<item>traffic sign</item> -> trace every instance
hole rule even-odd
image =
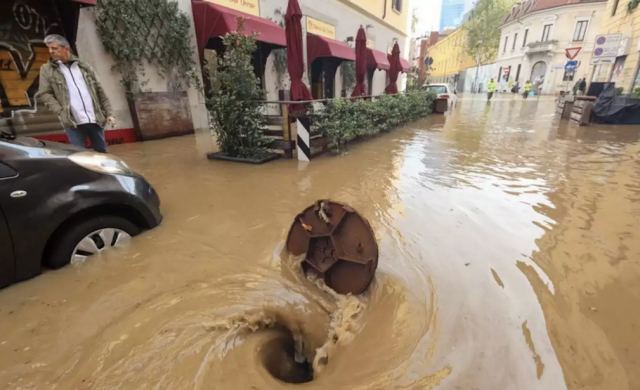
[[[580,52],[581,51],[581,47],[574,47],[570,48],[566,48],[565,50],[565,53],[566,57],[570,60],[574,60]]]
[[[568,61],[567,61],[564,67],[566,72],[567,71],[569,72],[571,71],[575,71],[578,66],[578,61],[574,60],[570,60]]]

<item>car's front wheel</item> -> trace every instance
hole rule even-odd
[[[91,256],[122,245],[129,241],[131,237],[140,233],[141,229],[135,224],[124,218],[116,216],[102,216],[91,218],[87,220],[73,225],[56,237],[56,241],[52,243],[51,249],[48,254],[45,260],[45,264],[51,268],[56,269],[60,268],[70,263],[81,263]]]

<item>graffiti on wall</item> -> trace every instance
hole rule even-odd
[[[30,106],[33,96],[37,90],[38,78],[40,68],[50,57],[42,39],[49,33],[62,33],[62,24],[53,0],[2,0],[0,4],[0,113],[23,107]]]

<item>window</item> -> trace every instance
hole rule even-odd
[[[525,29],[522,45],[523,49],[525,47],[527,42],[528,32],[530,30],[526,29]]]
[[[446,86],[442,85],[431,85],[427,86],[427,91],[435,93],[436,95],[440,94],[444,94],[448,93]]]
[[[636,76],[634,82],[632,86],[632,90],[631,91],[632,93],[636,91],[636,89],[640,89],[640,64],[636,72]]]
[[[550,24],[546,24],[548,25],[544,25],[543,30],[541,41],[541,42],[545,42],[549,40],[550,32],[552,25]]]
[[[393,10],[398,11],[396,12],[401,12],[402,10],[402,0],[392,0],[392,6]]]
[[[613,3],[611,16],[614,16],[616,14],[618,5],[619,4],[619,0],[613,0]]]
[[[503,51],[503,53],[505,53],[507,48],[508,40],[508,36],[505,36]]]
[[[573,39],[575,41],[584,41],[584,40],[588,25],[588,21],[584,20],[582,21],[577,21],[575,29]]]
[[[512,45],[512,51],[515,50],[518,36],[518,33],[515,33]]]
[[[623,72],[626,59],[627,56],[619,56],[618,58],[617,56],[612,70],[609,78],[609,82],[619,83],[622,79]]]
[[[515,81],[518,82],[519,80],[521,69],[521,64],[518,64],[517,70],[516,72]]]

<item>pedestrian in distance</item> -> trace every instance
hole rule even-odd
[[[527,99],[533,87],[533,85],[530,80],[527,80],[524,85],[523,90],[523,98],[526,99]]]
[[[488,82],[487,87],[487,96],[489,102],[492,98],[497,88],[497,84],[493,78]]]
[[[37,99],[57,115],[71,144],[84,147],[88,137],[92,147],[97,152],[106,153],[107,149],[103,128],[107,125],[115,125],[115,120],[111,113],[111,105],[93,70],[90,66],[73,55],[68,40],[59,34],[53,34],[45,37],[44,41],[49,50],[50,60],[41,67]]]
[[[579,82],[578,89],[578,93],[581,95],[585,95],[586,91],[587,84],[586,82],[586,78],[582,78]]]
[[[511,89],[511,92],[515,94],[517,94],[520,88],[519,83],[520,82],[516,81]]]

